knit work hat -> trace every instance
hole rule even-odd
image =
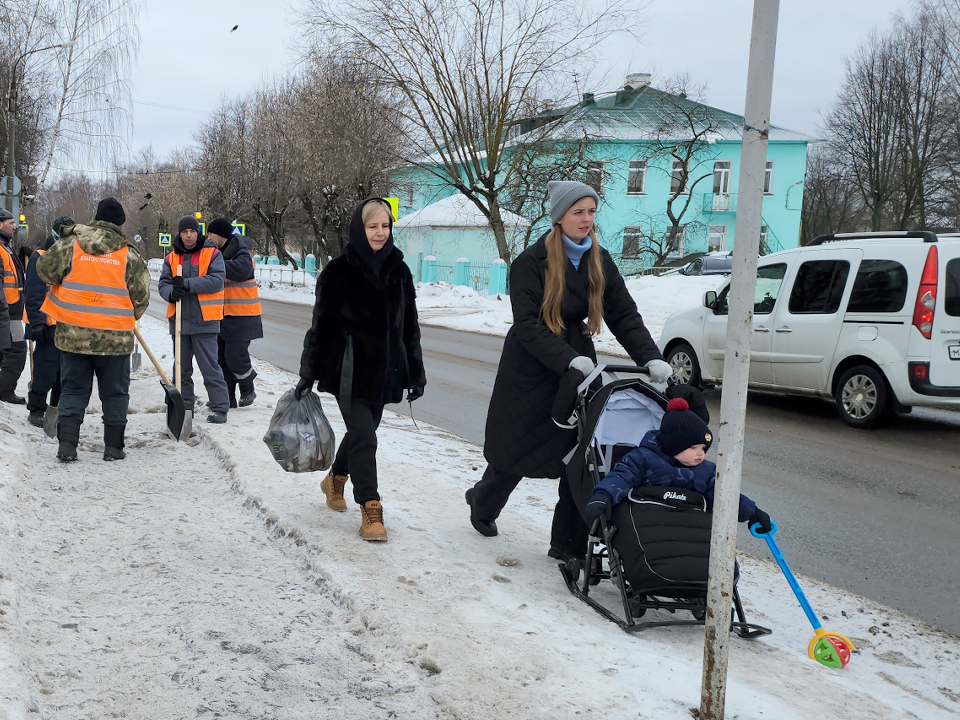
[[[15,216],[10,212],[5,209],[0,208],[0,222],[6,221],[11,219],[15,219]]]
[[[178,223],[178,234],[187,229],[191,229],[199,233],[200,229],[199,223],[196,217],[192,215],[186,215],[181,217]]]
[[[66,216],[60,216],[55,219],[52,226],[53,231],[59,235],[61,234],[64,227],[75,225],[75,221],[72,217],[64,215]]]
[[[232,223],[227,218],[218,218],[210,222],[207,228],[207,234],[214,234],[225,239],[229,239],[232,235],[233,231]]]
[[[113,197],[101,200],[98,205],[96,214],[94,220],[108,222],[120,227],[124,224],[126,219],[125,212],[121,204]]]
[[[550,197],[550,218],[553,225],[557,224],[570,207],[578,201],[586,197],[592,197],[599,206],[600,199],[596,191],[588,185],[574,181],[551,181],[547,184]]]
[[[667,410],[662,419],[658,439],[661,448],[666,455],[674,456],[693,446],[703,444],[708,450],[711,445],[713,437],[711,431],[698,415],[691,411],[687,402],[681,398],[675,398],[668,403]]]

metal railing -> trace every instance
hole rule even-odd
[[[735,213],[737,206],[737,193],[725,194],[706,193],[703,195],[702,212],[707,214],[714,213]]]

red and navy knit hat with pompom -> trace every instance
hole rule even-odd
[[[703,444],[708,450],[711,445],[713,437],[709,428],[698,415],[690,410],[687,401],[681,398],[675,398],[669,402],[662,420],[658,437],[660,446],[665,454],[674,456],[693,446]]]

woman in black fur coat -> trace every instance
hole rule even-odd
[[[414,283],[401,251],[393,245],[391,207],[381,198],[368,198],[355,209],[350,226],[348,244],[341,256],[332,260],[318,277],[312,326],[305,336],[297,395],[309,392],[315,381],[319,391],[335,394],[347,428],[330,471],[321,484],[328,507],[341,512],[347,510],[343,492],[348,479],[353,481],[354,499],[361,508],[362,521],[359,533],[365,540],[383,541],[387,539],[378,489],[376,457],[378,427],[385,404],[400,402],[406,389],[410,402],[423,395],[426,380],[422,359]]]

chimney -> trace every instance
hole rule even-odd
[[[625,80],[624,89],[629,90],[640,90],[646,87],[650,86],[652,77],[650,73],[631,73],[626,76]]]
[[[581,107],[586,107],[586,106],[594,104],[595,100],[594,93],[583,93],[581,104],[580,102]]]

